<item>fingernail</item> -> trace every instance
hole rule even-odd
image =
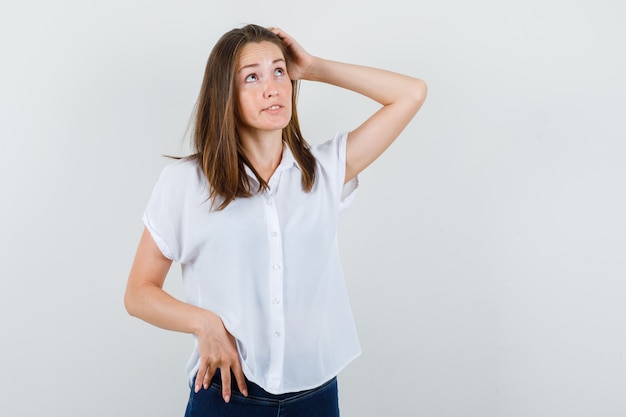
[[[230,396],[228,395],[227,394],[224,398],[225,402],[228,403],[229,403],[230,399]]]
[[[200,389],[200,386],[198,385],[196,385],[194,391],[196,393],[198,393]]]
[[[245,390],[242,392],[245,397],[249,396],[248,395],[248,392],[249,391]]]

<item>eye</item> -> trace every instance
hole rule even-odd
[[[285,75],[285,70],[282,68],[276,68],[274,71],[274,75],[279,76]]]
[[[247,76],[246,75],[245,81],[246,83],[253,82],[258,80],[258,78],[256,74],[251,74]]]

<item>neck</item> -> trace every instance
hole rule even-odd
[[[282,158],[283,144],[280,130],[278,135],[274,132],[270,132],[262,137],[240,136],[243,150],[249,162],[259,175],[267,182],[280,163]]]

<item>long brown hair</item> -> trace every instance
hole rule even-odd
[[[245,44],[270,41],[279,47],[287,62],[288,56],[280,38],[269,30],[260,26],[250,24],[240,28],[234,29],[224,34],[217,42],[209,55],[202,84],[195,111],[195,122],[193,134],[194,150],[193,158],[197,159],[210,186],[209,198],[218,210],[224,209],[237,197],[250,197],[254,192],[267,189],[268,185],[254,169],[245,156],[236,128],[237,116],[237,104],[236,63],[241,49]],[[302,187],[307,192],[311,190],[315,179],[315,159],[310,150],[310,146],[301,135],[296,108],[299,81],[292,80],[292,113],[291,120],[282,132],[282,139],[289,147],[302,173]],[[245,171],[245,164],[253,171],[260,185],[258,190],[252,190],[250,181]]]

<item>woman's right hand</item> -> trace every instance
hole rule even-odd
[[[197,332],[197,339],[200,358],[199,368],[196,377],[194,389],[196,393],[203,387],[207,390],[217,369],[220,369],[222,384],[222,395],[225,402],[229,403],[231,395],[231,371],[235,378],[240,392],[247,397],[247,388],[238,353],[235,338],[228,332],[219,316],[207,310],[207,316],[206,325]]]
[[[247,389],[234,337],[226,330],[219,316],[208,310],[185,303],[171,296],[163,290],[163,284],[172,262],[162,254],[148,230],[145,227],[137,250],[128,280],[124,301],[128,312],[132,315],[162,328],[181,332],[192,333],[197,336],[200,358],[200,367],[196,377],[195,392],[199,391],[203,385],[207,389],[216,370],[220,368],[223,388],[222,393],[225,402],[230,401],[231,391],[231,370],[236,379],[238,387],[242,394],[247,396]]]

